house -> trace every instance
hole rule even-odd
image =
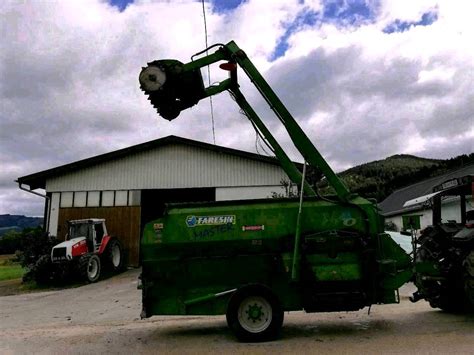
[[[430,178],[417,183],[395,191],[378,205],[382,213],[385,217],[385,221],[394,224],[398,230],[403,230],[403,216],[419,216],[420,220],[420,229],[432,224],[432,212],[430,208],[429,200],[404,207],[406,202],[432,193],[435,186],[439,185],[448,180],[474,174],[474,163],[436,177]],[[442,218],[445,220],[455,220],[460,223],[460,215],[459,198],[449,198],[442,201]],[[466,198],[467,210],[474,209],[473,195]]]
[[[37,188],[46,190],[45,207],[45,230],[62,240],[67,232],[65,227],[68,220],[87,218],[105,218],[109,233],[119,237],[129,257],[129,264],[138,266],[140,238],[142,229],[146,223],[161,216],[166,202],[219,201],[241,199],[269,198],[275,192],[282,192],[281,180],[288,179],[276,158],[264,156],[196,141],[175,136],[170,136],[64,165],[18,178],[20,187],[34,193]]]

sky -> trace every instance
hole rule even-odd
[[[444,159],[474,151],[474,29],[472,22],[474,2],[445,0],[271,0],[214,0],[205,2],[208,44],[234,41],[245,51],[335,171],[396,154],[411,154],[424,157]],[[14,181],[19,177],[82,159],[173,134],[209,143],[213,142],[210,101],[205,99],[170,123],[159,117],[139,89],[138,74],[146,63],[157,59],[172,58],[187,63],[193,54],[206,48],[202,1],[95,0],[45,1],[0,1],[0,214],[43,215],[44,200],[20,190]],[[216,144],[256,153],[255,132],[227,93],[213,97]],[[239,78],[244,93],[293,160],[302,160],[286,133],[242,72]],[[211,83],[224,79],[227,75],[217,67],[210,66]],[[203,73],[207,83],[207,69]]]

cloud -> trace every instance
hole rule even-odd
[[[250,0],[222,9],[214,3],[205,2],[209,43],[236,41],[261,71],[311,139],[336,170],[399,153],[444,158],[473,151],[473,79],[474,53],[471,2],[429,1],[408,2],[388,1],[331,2],[286,0],[267,2]],[[1,2],[0,75],[0,155],[2,170],[0,177],[0,213],[42,214],[42,200],[18,190],[13,180],[18,177],[77,160],[171,134],[212,143],[209,102],[205,99],[172,122],[160,119],[138,87],[137,77],[141,67],[154,59],[175,58],[185,62],[195,53],[204,48],[204,33],[201,1],[162,2],[136,1],[120,9],[101,0],[51,2]],[[214,112],[217,143],[239,149],[255,151],[255,135],[251,126],[226,93],[214,97]],[[240,72],[242,90],[293,159],[301,159],[284,130],[248,80]],[[416,23],[433,10],[437,15],[436,21],[407,26],[403,31],[387,33],[383,30],[392,23]],[[212,66],[211,81],[225,77],[225,73]]]

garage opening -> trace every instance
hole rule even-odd
[[[145,224],[153,220],[162,216],[163,214],[166,203],[181,202],[208,202],[216,200],[216,188],[185,188],[183,189],[158,189],[142,190],[141,197],[141,225],[142,233]]]

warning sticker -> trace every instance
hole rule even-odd
[[[242,231],[261,231],[265,229],[265,226],[263,225],[245,225],[243,226],[242,227]]]

